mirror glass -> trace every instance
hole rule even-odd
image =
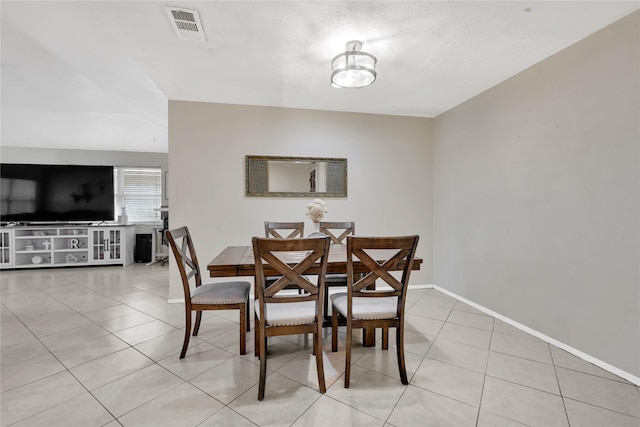
[[[280,157],[270,156],[246,156],[246,196],[309,197],[347,197],[347,159],[343,158]]]

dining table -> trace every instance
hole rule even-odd
[[[227,246],[216,257],[207,264],[207,269],[211,278],[232,277],[255,277],[255,260],[252,246]],[[347,256],[346,245],[340,244],[331,244],[327,262],[327,274],[347,274]],[[282,261],[293,267],[305,256],[299,252],[282,252],[277,255]],[[396,251],[378,249],[366,252],[379,262],[386,261]],[[375,346],[375,330],[364,330],[363,346]],[[368,268],[358,259],[353,258],[353,274],[370,272]],[[279,272],[263,263],[265,275],[279,275]],[[419,270],[423,260],[415,256],[411,270]],[[317,267],[311,266],[305,273],[311,275],[319,273],[319,263]],[[405,266],[400,263],[395,266],[395,270],[400,270]],[[331,325],[326,319],[324,324]]]

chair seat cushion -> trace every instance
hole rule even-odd
[[[397,317],[397,297],[359,297],[353,298],[352,313],[354,319],[370,320],[377,319],[388,319]],[[346,317],[347,313],[347,301],[348,297],[347,293],[338,293],[330,295],[331,304],[335,306],[339,313]]]
[[[231,304],[242,303],[247,301],[251,285],[249,282],[233,281],[235,282],[228,282],[205,284],[198,287],[191,293],[191,302],[194,304]]]
[[[316,301],[303,301],[305,302],[282,303],[265,303],[266,321],[267,326],[285,326],[309,324],[314,322],[316,317]],[[256,304],[255,309],[257,318],[260,319],[260,314],[259,305]]]

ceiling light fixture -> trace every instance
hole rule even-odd
[[[361,51],[362,46],[362,42],[356,40],[346,42],[346,51],[334,57],[331,62],[331,67],[332,71],[331,78],[331,82],[332,86],[340,88],[359,88],[367,86],[373,83],[377,76],[375,69],[377,61],[376,57],[369,53]]]

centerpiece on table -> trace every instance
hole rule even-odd
[[[320,199],[315,199],[307,205],[307,209],[306,216],[310,218],[313,224],[313,233],[319,232],[319,223],[324,217],[328,210],[325,203]]]

